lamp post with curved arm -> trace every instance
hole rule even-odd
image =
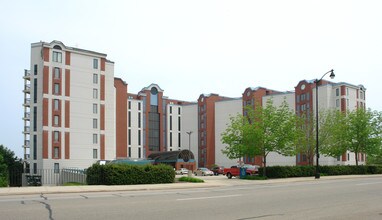
[[[188,158],[189,156],[189,162],[190,164],[191,154],[190,148],[191,144],[191,134],[194,132],[190,131],[187,131],[189,132],[185,132],[188,134],[189,138],[189,151],[188,154],[189,152]],[[192,175],[193,170],[189,170],[188,172],[188,176],[191,177]],[[192,165],[191,166],[192,168]]]
[[[315,82],[316,90],[316,166],[315,179],[319,179],[320,178],[319,165],[319,139],[318,141],[319,134],[319,130],[318,132],[319,127],[318,122],[319,124],[318,103],[318,83],[320,83],[322,81],[323,77],[329,73],[330,73],[330,77],[332,80],[335,76],[334,71],[333,69],[324,74],[320,79],[317,79],[313,82]]]

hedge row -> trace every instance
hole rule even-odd
[[[171,166],[161,164],[157,165],[139,165],[117,164],[111,164],[103,165],[95,164],[90,167],[86,170],[87,178],[87,184],[92,185],[122,185],[145,184],[152,184],[169,183],[173,183],[175,178],[175,172]]]
[[[324,176],[337,175],[347,175],[378,174],[382,174],[382,166],[370,165],[366,166],[363,165],[359,166],[320,166],[319,168],[320,174]],[[314,176],[316,168],[315,166],[273,166],[266,168],[266,176],[269,178],[278,178],[299,177],[303,177]],[[259,174],[263,177],[264,169],[262,166],[259,170]]]

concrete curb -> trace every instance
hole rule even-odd
[[[104,192],[121,191],[165,190],[174,189],[208,188],[226,186],[255,185],[264,185],[282,183],[307,182],[312,181],[323,181],[345,179],[372,178],[381,178],[382,175],[345,175],[343,176],[323,176],[319,179],[314,179],[314,177],[307,177],[289,178],[281,179],[259,180],[251,180],[231,179],[229,180],[224,178],[220,179],[205,179],[205,183],[182,183],[160,184],[129,185],[125,185],[109,186],[105,185],[79,186],[43,186],[37,187],[33,186],[29,187],[14,187],[0,188],[0,196],[19,195],[45,194],[68,193]]]

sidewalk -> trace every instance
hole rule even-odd
[[[157,190],[176,189],[203,188],[206,188],[228,186],[249,185],[249,184],[256,185],[261,185],[283,183],[303,182],[314,181],[322,181],[344,179],[373,178],[382,178],[382,175],[346,175],[342,176],[323,176],[319,179],[314,179],[314,177],[309,177],[287,178],[281,179],[259,180],[247,180],[235,179],[217,178],[205,179],[205,183],[193,183],[183,182],[167,184],[153,184],[131,185],[118,185],[108,186],[104,185],[74,186],[41,186],[37,187],[33,186],[29,187],[12,187],[0,188],[0,196],[17,195],[45,194],[62,193],[98,192],[123,191]]]

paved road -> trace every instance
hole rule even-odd
[[[246,184],[208,188],[131,191],[126,192],[120,191],[113,192],[79,193],[4,196],[0,196],[0,207],[1,219],[101,219],[105,220],[114,219],[206,219],[229,219],[234,220],[267,219],[382,219],[382,177],[367,178],[309,181],[303,182],[285,182],[266,184]]]

